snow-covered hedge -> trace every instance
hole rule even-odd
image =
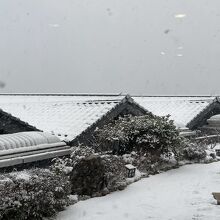
[[[71,156],[72,164],[73,166],[79,162],[80,160],[89,156],[95,154],[95,152],[93,148],[82,144],[79,144],[79,145],[72,148],[72,152]]]
[[[207,154],[204,148],[203,147],[198,145],[194,143],[188,143],[188,146],[184,148],[183,152],[184,156],[185,159],[190,160],[196,160],[198,161],[206,158]]]
[[[79,162],[83,159],[91,155],[95,154],[95,152],[93,148],[85,145],[80,144],[77,146],[72,147],[72,152],[70,157],[58,158],[53,159],[53,163],[51,166],[51,170],[56,173],[59,174],[61,174],[68,175]]]
[[[177,149],[180,147],[182,139],[179,135],[179,133],[174,124],[172,120],[169,120],[169,117],[160,117],[156,116],[149,114],[151,115],[137,116],[130,116],[122,117],[115,121],[106,125],[102,128],[96,130],[95,135],[100,147],[100,150],[102,150],[104,144],[109,143],[109,145],[115,153],[120,154],[129,153],[134,150],[138,152],[152,152],[160,154],[168,154],[172,152],[176,153]]]
[[[111,191],[115,191],[119,189],[121,190],[122,189],[126,187],[125,183],[126,181],[127,174],[125,166],[126,163],[125,162],[121,156],[111,155],[102,155],[101,158],[103,162],[105,170],[105,179],[106,189],[111,192]]]
[[[57,175],[52,172],[48,170],[40,169],[35,169],[29,171],[17,172],[6,174],[0,176],[0,219],[11,220],[22,220],[33,219],[40,220],[46,217],[54,216],[58,211],[63,210],[69,201],[68,196],[70,193],[70,185],[66,176],[61,175]]]
[[[70,158],[62,158],[64,159],[57,158],[54,163],[51,168],[54,172],[64,174],[70,176],[70,180],[73,194],[94,196],[103,195],[107,194],[112,191],[115,191],[122,188],[126,187],[126,173],[125,164],[126,164],[121,156],[119,156],[98,152],[100,153],[95,153],[92,147],[89,147],[84,145],[80,145],[76,147],[73,147],[73,151]]]
[[[93,196],[95,193],[100,192],[104,189],[104,177],[105,173],[104,166],[100,157],[96,155],[92,155],[85,158],[83,158],[74,166],[72,171],[70,174],[70,179],[72,188],[72,192],[73,194],[84,195]]]
[[[174,156],[174,154],[168,155],[170,156],[163,155],[159,155],[148,153],[142,154],[138,154],[138,153],[133,151],[129,154],[125,154],[122,156],[124,161],[127,163],[130,163],[134,165],[140,171],[147,174],[154,174],[158,173],[162,171],[168,170],[178,166],[178,163]]]

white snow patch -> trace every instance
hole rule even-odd
[[[215,145],[217,146],[214,147],[214,150],[220,150],[220,144],[219,143]]]
[[[15,175],[17,180],[22,180],[29,181],[30,177],[31,177],[29,173],[28,175],[28,173],[24,171],[25,172],[17,172],[13,174]]]
[[[183,167],[143,179],[129,186],[123,191],[113,193],[104,197],[95,198],[85,201],[81,201],[74,205],[69,207],[66,211],[61,212],[56,219],[59,220],[71,220],[75,219],[80,220],[90,220],[94,219],[99,220],[113,220],[140,220],[144,219],[165,220],[188,220],[192,219],[203,220],[220,220],[220,207],[216,205],[216,202],[211,193],[220,191],[220,162],[208,164],[196,164],[183,166]]]
[[[135,169],[137,167],[135,167],[131,164],[127,164],[124,166],[128,169]]]
[[[70,195],[68,196],[69,198],[70,204],[72,205],[78,202],[79,200],[78,195]]]

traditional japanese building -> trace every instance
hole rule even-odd
[[[22,131],[39,131],[48,132],[57,136],[62,140],[64,140],[70,144],[78,142],[83,142],[87,140],[92,136],[93,132],[97,127],[101,127],[112,120],[127,114],[138,115],[142,115],[148,113],[145,109],[136,103],[130,96],[120,95],[94,95],[62,94],[57,95],[55,94],[17,94],[15,95],[0,95],[0,109],[9,116],[8,121],[11,123],[0,122],[0,130],[3,133],[12,133]],[[9,128],[8,124],[12,124]]]

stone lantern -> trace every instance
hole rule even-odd
[[[136,166],[135,168],[132,164],[129,164],[125,165],[125,166],[127,170],[127,177],[130,178],[134,177],[135,176]]]

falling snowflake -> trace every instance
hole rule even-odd
[[[186,17],[186,14],[175,14],[175,18],[182,18]]]
[[[49,26],[55,28],[60,27],[60,25],[58,24],[49,24]]]

